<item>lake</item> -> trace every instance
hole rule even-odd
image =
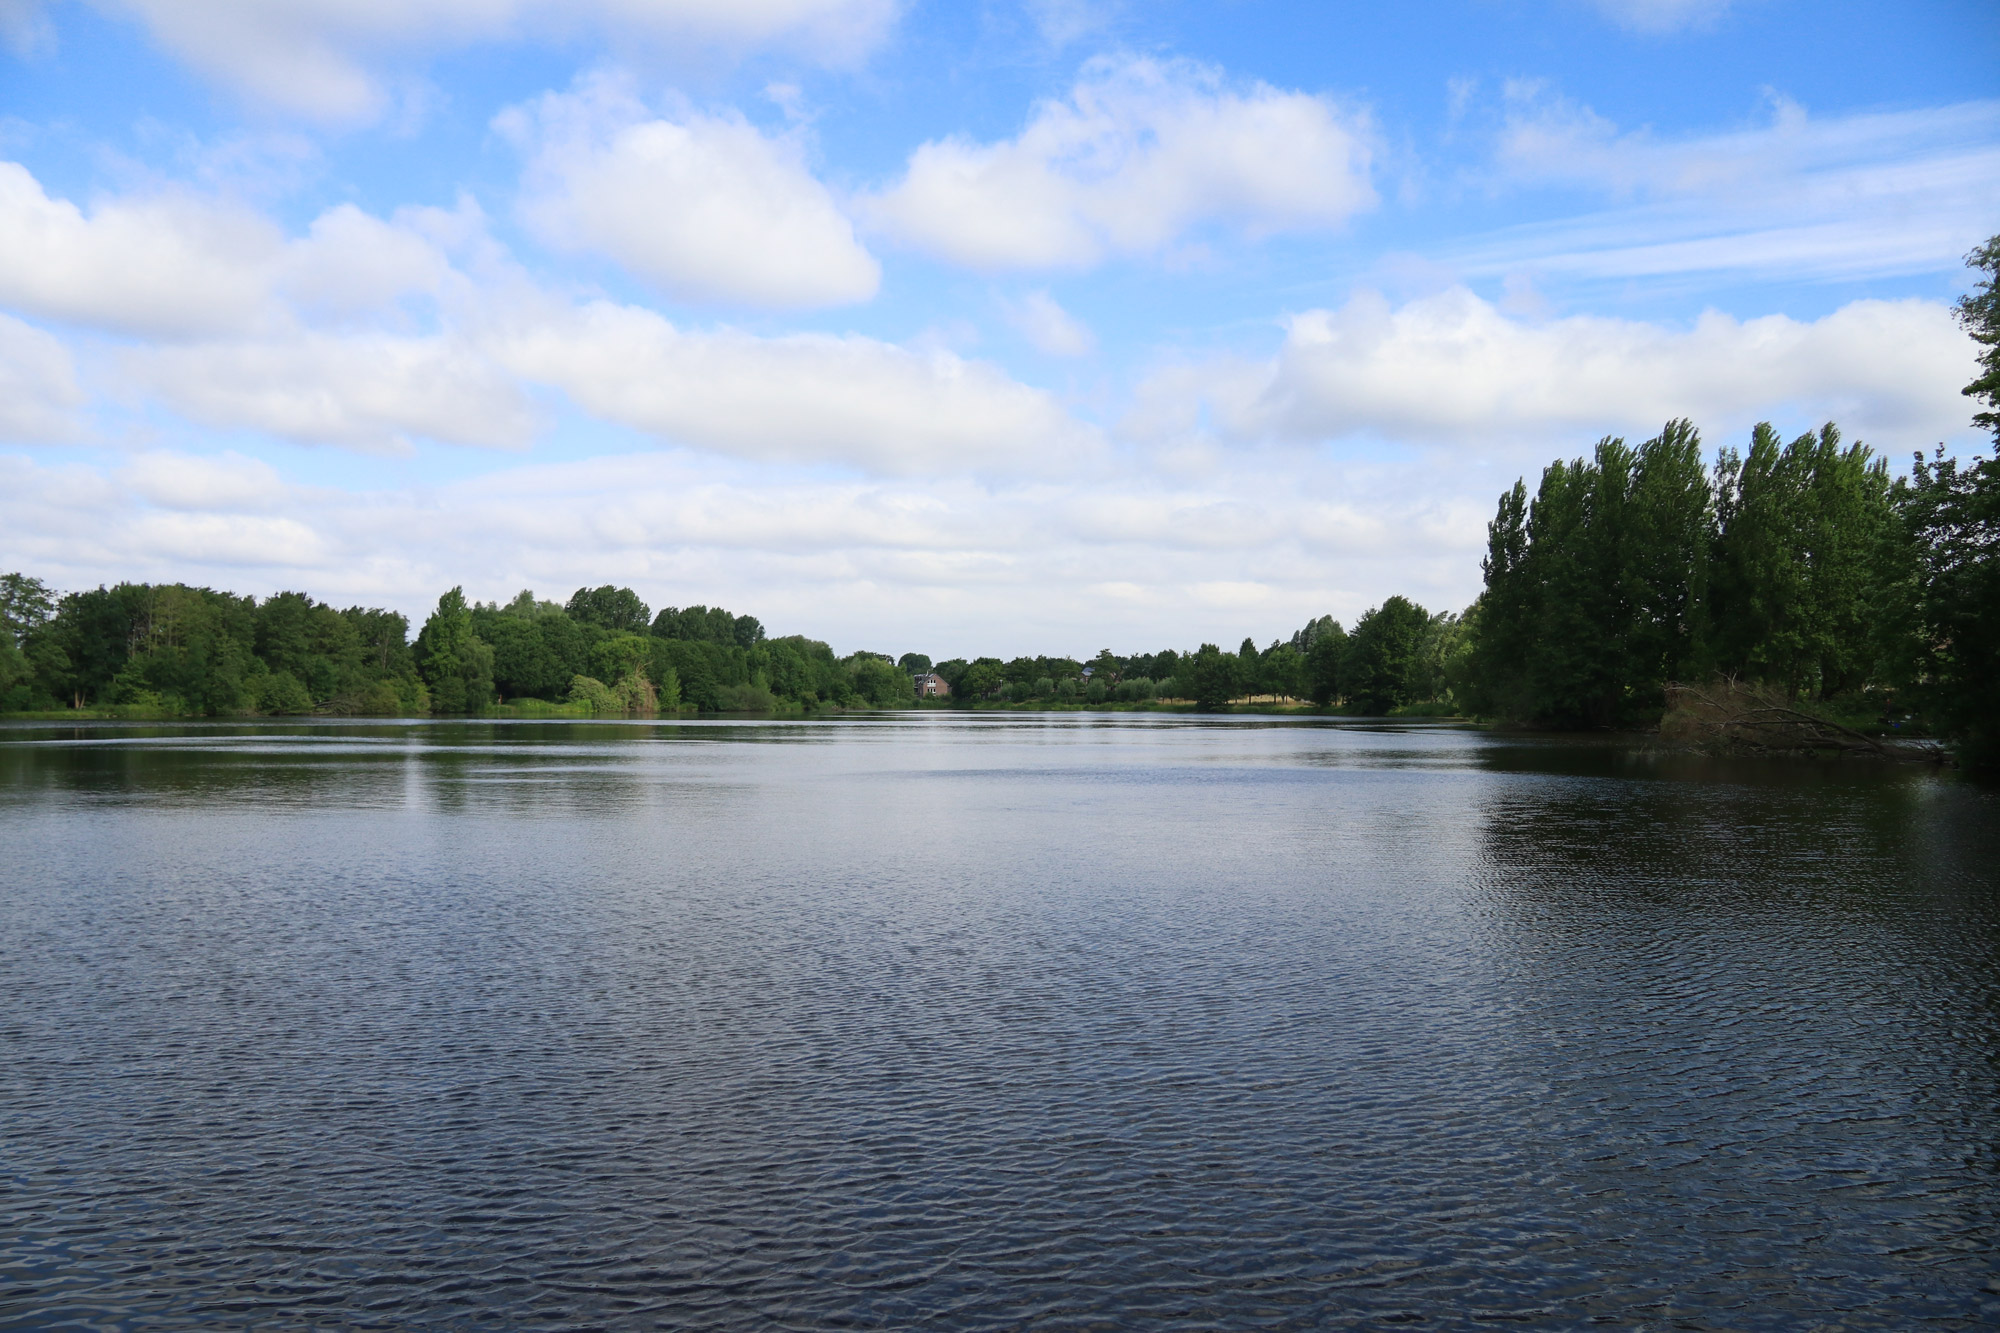
[[[1424,724],[1132,715],[918,714],[798,722],[11,725],[0,741],[0,1329],[1287,1329],[1610,1325],[1662,1329],[1944,1329],[2000,1326],[2000,793],[1929,771],[1861,763],[1729,762]]]

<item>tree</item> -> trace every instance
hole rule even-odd
[[[1306,691],[1306,658],[1288,643],[1277,643],[1266,653],[1264,661],[1264,680],[1266,688],[1276,695],[1288,699],[1300,698]]]
[[[55,615],[55,600],[47,586],[40,580],[16,572],[0,575],[0,632],[9,644],[18,647],[26,637],[46,624]]]
[[[871,653],[856,653],[847,660],[854,693],[871,706],[882,708],[904,706],[914,701],[912,678],[880,655]]]
[[[1810,693],[1823,698],[1857,687],[1872,672],[1878,655],[1870,625],[1877,612],[1881,545],[1892,518],[1887,468],[1859,443],[1841,449],[1839,431],[1831,423],[1781,446],[1768,423],[1757,426],[1747,456],[1725,449],[1717,466],[1712,606],[1706,616],[1714,634],[1714,664],[1727,673],[1782,687],[1791,698]]]
[[[652,613],[630,588],[618,588],[607,584],[594,589],[580,588],[572,595],[565,609],[573,620],[612,631],[643,634],[647,632]]]
[[[736,616],[719,607],[696,605],[685,608],[666,607],[652,620],[651,633],[658,637],[684,641],[707,642],[750,649],[765,641],[765,631],[755,616]]]
[[[1708,665],[1707,611],[1709,562],[1714,526],[1713,492],[1703,458],[1700,436],[1691,423],[1684,419],[1668,422],[1660,435],[1640,446],[1633,475],[1630,526],[1626,548],[1627,596],[1634,619],[1628,641],[1630,686],[1646,694],[1649,707],[1659,686],[1706,672]]]
[[[1236,682],[1236,661],[1213,644],[1203,644],[1193,657],[1191,666],[1183,665],[1184,676],[1198,710],[1215,711],[1224,706],[1234,694]]]
[[[1348,636],[1340,624],[1328,616],[1308,627],[1304,677],[1307,695],[1317,706],[1326,707],[1343,696],[1341,666],[1346,654]]]
[[[1966,256],[1967,266],[1988,276],[1975,284],[1974,290],[1961,298],[1956,307],[1957,319],[1982,350],[1977,356],[1981,373],[1962,389],[1963,394],[1985,404],[1988,410],[1974,413],[1973,424],[1991,430],[1995,438],[1996,450],[2000,450],[2000,235],[1996,235]]]
[[[1004,664],[995,658],[981,657],[970,663],[957,681],[950,681],[954,695],[968,699],[978,699],[990,697],[1005,681]]]
[[[492,648],[473,634],[471,610],[460,587],[455,587],[440,598],[437,607],[420,631],[415,650],[418,666],[436,712],[446,714],[478,713],[491,701],[494,657]]]
[[[364,655],[354,623],[329,606],[315,602],[309,595],[296,592],[281,592],[266,600],[255,612],[255,651],[272,671],[290,673],[318,703],[326,701],[345,688],[359,688]]]
[[[897,665],[904,671],[913,675],[928,673],[932,668],[932,660],[929,656],[919,653],[905,653],[898,661]]]
[[[1402,705],[1417,701],[1421,693],[1422,651],[1432,618],[1423,608],[1401,596],[1392,596],[1360,617],[1348,639],[1346,659],[1340,670],[1347,697],[1367,715],[1383,715]]]
[[[495,609],[504,614],[524,619],[543,619],[566,616],[567,612],[563,604],[548,600],[538,600],[532,590],[522,589],[507,605]]]
[[[1942,446],[1929,463],[1919,454],[1909,480],[1897,484],[1892,497],[1915,588],[1916,695],[1970,768],[2000,769],[2000,236],[1994,236],[1967,257],[1968,264],[1987,275],[1958,305],[1958,318],[1981,349],[1980,372],[1963,391],[1985,407],[1972,422],[1993,431],[1996,455],[1965,462],[1943,457]]]

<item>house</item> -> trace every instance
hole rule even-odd
[[[944,678],[933,672],[916,673],[912,679],[917,698],[938,698],[947,697],[952,693]]]

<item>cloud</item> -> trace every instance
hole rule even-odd
[[[568,463],[507,464],[492,474],[418,488],[328,489],[269,481],[248,459],[176,457],[123,468],[47,467],[0,451],[0,562],[75,588],[114,579],[183,580],[250,592],[297,586],[336,603],[386,604],[421,618],[443,589],[462,583],[475,598],[506,598],[524,586],[550,596],[609,580],[632,586],[653,605],[701,602],[757,614],[773,632],[807,632],[845,651],[864,646],[954,654],[1190,648],[1202,641],[1270,640],[1327,611],[1346,619],[1395,590],[1434,606],[1461,606],[1478,586],[1477,555],[1500,479],[1468,473],[1446,488],[1422,468],[1363,469],[1316,460],[1251,460],[1213,476],[1175,484],[1136,473],[1060,489],[1035,480],[979,483],[962,478],[814,479],[767,465],[697,455],[645,451]]]
[[[32,175],[18,163],[0,162],[0,304],[35,316],[124,332],[181,334],[239,326],[256,314],[266,294],[267,270],[283,243],[278,229],[256,215],[176,193],[106,202],[87,215],[70,201],[49,198]]]
[[[73,361],[68,349],[52,335],[5,315],[0,315],[0,439],[33,442],[65,441],[79,437],[81,430],[77,415],[86,398],[77,383]]]
[[[1731,0],[1592,0],[1593,6],[1615,23],[1634,31],[1651,34],[1663,34],[1706,27],[1717,19],[1731,7]]]
[[[1759,417],[1832,418],[1854,432],[1891,435],[1897,448],[1964,433],[1967,414],[1958,390],[1973,373],[1973,347],[1946,307],[1925,301],[1856,301],[1814,322],[1777,315],[1741,321],[1711,310],[1686,329],[1591,315],[1535,323],[1513,319],[1461,287],[1396,308],[1375,294],[1360,294],[1338,310],[1313,310],[1291,319],[1283,346],[1270,363],[1226,363],[1163,372],[1144,388],[1130,429],[1154,432],[1193,428],[1203,411],[1225,439],[1307,442],[1363,436],[1493,449],[1512,441],[1569,451],[1597,431],[1650,432],[1666,419],[1687,415],[1713,433],[1732,431]]]
[[[887,33],[899,8],[895,0],[660,0],[314,0],[96,0],[103,8],[132,15],[145,25],[157,43],[194,69],[254,100],[326,121],[359,122],[379,117],[387,102],[379,67],[474,43],[563,36],[578,30],[603,32],[617,43],[728,55],[759,46],[781,45],[823,65],[844,66],[869,53]]]
[[[404,451],[420,440],[507,449],[527,447],[542,426],[525,385],[557,387],[586,413],[687,448],[895,473],[1065,470],[1091,455],[1101,441],[1044,392],[945,350],[918,351],[867,337],[680,329],[647,309],[600,303],[581,308],[537,285],[490,237],[477,207],[402,210],[386,221],[344,204],[324,213],[293,239],[259,216],[183,196],[107,202],[90,214],[48,195],[22,168],[0,163],[0,242],[0,304],[123,336],[101,359],[111,389],[146,398],[199,425],[369,451]],[[8,410],[9,430],[49,435],[76,393],[66,351],[47,334],[10,322],[8,335],[35,382]],[[731,278],[740,297],[754,284],[795,301],[840,274],[831,262],[818,272],[740,269]],[[707,237],[799,248],[779,230],[745,236],[749,223]],[[867,284],[876,270],[839,223]],[[719,250],[706,257],[717,274],[727,256]]]
[[[559,388],[587,412],[671,442],[753,459],[848,466],[892,474],[1065,471],[1097,448],[1096,433],[1073,419],[1046,393],[1013,380],[995,367],[941,351],[922,353],[861,336],[802,333],[767,338],[730,330],[688,333],[650,310],[598,302],[566,315],[540,318],[494,336],[495,353],[516,375]]]
[[[1122,0],[1027,0],[1026,9],[1029,17],[1045,42],[1059,50],[1109,29],[1119,17],[1124,7]]]
[[[255,430],[301,443],[334,445],[376,452],[401,452],[418,439],[496,448],[524,448],[540,423],[521,391],[476,345],[454,335],[403,336],[378,332],[347,334],[298,331],[289,334],[129,349],[121,359],[128,379],[189,420],[218,428]]]
[[[953,138],[925,143],[912,154],[902,181],[858,204],[873,225],[917,247],[983,269],[1087,267],[1110,255],[1157,253],[1204,225],[1228,224],[1251,236],[1336,226],[1377,202],[1370,179],[1371,133],[1365,118],[1315,96],[1255,84],[1241,90],[1227,88],[1217,71],[1190,63],[1135,60],[1090,62],[1067,100],[1042,102],[1017,138],[989,145]]]
[[[453,270],[449,258],[413,216],[393,224],[368,214],[348,203],[328,210],[313,221],[306,236],[288,246],[275,275],[276,287],[295,304],[315,312],[343,316],[384,312],[411,294],[435,294],[445,287]]]
[[[1044,290],[1030,291],[1018,299],[1001,298],[1002,310],[1010,325],[1037,350],[1048,355],[1070,357],[1085,356],[1096,349],[1095,334],[1066,311]]]
[[[55,42],[53,26],[42,12],[39,0],[0,0],[0,46],[5,46],[17,57],[26,58],[53,48]]]
[[[207,511],[224,514],[265,511],[285,500],[287,491],[274,468],[264,461],[232,453],[203,457],[167,451],[155,451],[137,455],[114,475],[140,498],[157,507],[180,511]]]
[[[676,297],[740,302],[767,307],[819,307],[868,300],[879,286],[880,266],[855,240],[852,226],[807,168],[798,134],[770,139],[735,114],[655,118],[613,82],[596,80],[574,95],[551,94],[502,116],[497,124],[530,154],[520,209],[537,236],[558,250],[602,253],[657,289]]]
[[[1791,102],[1776,101],[1769,124],[1719,134],[1681,138],[1621,129],[1586,108],[1516,88],[1496,145],[1494,184],[1503,187],[1582,187],[1618,204],[1610,209],[1477,237],[1450,255],[1462,273],[1485,275],[1521,269],[1590,282],[1708,273],[1767,280],[1847,280],[1957,271],[1965,252],[1987,236],[2000,209],[2000,102],[1977,102],[1924,110],[1816,118]]]
[[[343,318],[388,314],[408,296],[440,293],[453,269],[444,248],[480,231],[484,223],[468,200],[457,213],[434,209],[406,209],[387,222],[344,203],[317,217],[305,235],[291,240],[262,214],[180,190],[104,200],[87,213],[71,201],[49,197],[35,178],[18,163],[0,162],[0,307],[95,330],[140,337],[187,338],[287,326],[298,310]]]

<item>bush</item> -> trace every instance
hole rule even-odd
[[[392,716],[402,711],[402,702],[394,686],[386,681],[375,681],[362,692],[359,703],[359,711],[365,715]]]
[[[309,715],[314,709],[314,703],[304,684],[288,671],[279,671],[255,679],[251,687],[254,707],[260,712],[271,715]]]
[[[721,687],[719,691],[724,711],[755,713],[769,713],[777,707],[777,697],[767,688],[753,683]]]
[[[624,711],[617,695],[602,682],[594,678],[579,674],[572,677],[567,702],[587,705],[596,715],[617,715]]]

